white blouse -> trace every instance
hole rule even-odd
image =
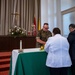
[[[60,67],[67,67],[71,66],[72,62],[71,64],[71,61],[69,53],[69,44],[66,38],[60,35],[61,34],[56,34],[55,36],[51,37],[49,37],[45,45],[45,51],[49,54],[47,56],[46,65],[49,67],[59,68]]]

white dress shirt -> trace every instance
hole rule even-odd
[[[60,35],[61,34],[56,34],[55,36],[51,37],[49,37],[45,45],[45,51],[48,53],[46,62],[46,66],[55,68],[64,67],[70,67],[72,63],[71,62],[70,56],[69,53],[69,44],[66,38]]]

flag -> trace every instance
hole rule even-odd
[[[38,30],[40,30],[41,29],[40,20],[39,18],[38,26]]]

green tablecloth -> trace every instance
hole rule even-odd
[[[14,75],[50,75],[49,70],[48,66],[47,68],[45,64],[46,60],[47,53],[45,52],[30,52],[28,53],[23,53],[19,54],[17,60],[15,70]],[[9,74],[11,75],[11,73]],[[11,64],[12,64],[12,63],[11,62]]]
[[[14,75],[50,75],[49,70],[48,66],[47,68],[45,64],[46,63],[46,59],[47,53],[43,51],[44,52],[35,52],[23,53],[19,54],[17,60],[16,64],[15,69]],[[10,68],[10,75],[11,75],[11,66]],[[70,72],[69,70],[69,75],[71,75]],[[12,64],[11,62],[10,66]]]

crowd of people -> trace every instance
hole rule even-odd
[[[39,29],[36,39],[36,40],[39,44],[39,47],[44,46],[45,51],[48,53],[47,56],[46,62],[46,66],[49,67],[50,71],[50,75],[68,75],[68,68],[70,68],[72,73],[72,75],[75,75],[75,24],[70,24],[69,27],[70,32],[67,38],[61,35],[61,30],[57,27],[53,29],[52,33],[47,29],[49,28],[48,23],[44,23],[43,27],[40,31]]]

